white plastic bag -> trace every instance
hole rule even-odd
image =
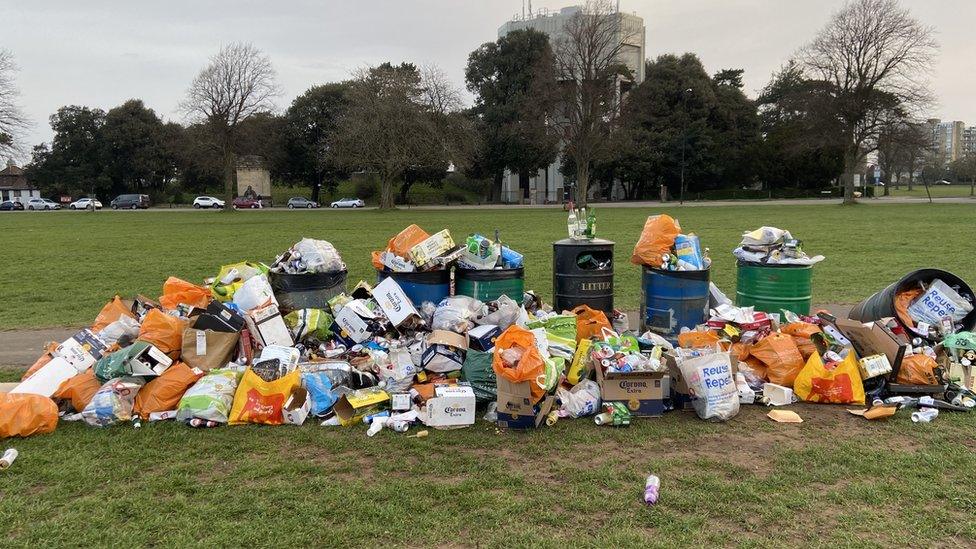
[[[123,315],[117,320],[109,324],[96,335],[109,347],[117,343],[124,347],[130,342],[135,340],[139,336],[140,324],[136,319]]]
[[[567,413],[570,417],[577,418],[595,414],[599,410],[601,401],[599,385],[595,382],[589,379],[585,379],[581,381],[569,391],[561,388],[556,391],[561,404],[561,409]]]
[[[694,408],[701,419],[724,421],[733,417],[738,413],[740,405],[739,396],[732,370],[732,364],[729,352],[707,354],[699,357],[681,360],[679,368],[691,395]]]
[[[476,319],[476,323],[480,325],[488,324],[497,325],[503,331],[512,325],[517,323],[523,316],[527,319],[527,315],[522,307],[521,307],[512,299],[505,295],[501,295],[496,301],[497,305],[497,310]]]
[[[470,328],[474,327],[474,320],[482,311],[484,307],[483,302],[468,296],[454,296],[443,299],[437,306],[432,315],[431,326],[432,330],[446,330],[461,334],[465,334]]]
[[[262,274],[250,278],[238,289],[234,292],[233,301],[242,311],[248,311],[266,304],[270,301],[277,306],[278,304],[266,275]]]
[[[304,238],[293,246],[292,251],[300,256],[300,262],[304,265],[307,273],[329,273],[347,270],[346,266],[335,247],[328,241]]]

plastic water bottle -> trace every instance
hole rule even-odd
[[[644,501],[645,505],[654,505],[658,500],[660,484],[660,479],[655,475],[648,476],[645,484]]]
[[[573,239],[577,239],[578,223],[576,214],[575,209],[570,209],[568,219],[568,228],[569,238]]]

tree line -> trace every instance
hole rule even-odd
[[[831,17],[821,31],[778,70],[754,100],[743,91],[743,69],[726,68],[710,74],[696,54],[667,54],[645,61],[645,79],[635,86],[633,71],[620,60],[627,29],[609,0],[589,0],[553,38],[534,30],[516,30],[469,53],[464,84],[475,100],[465,107],[461,92],[437,67],[389,62],[355,71],[347,80],[312,86],[278,113],[275,106],[281,94],[270,58],[249,44],[232,44],[221,49],[192,81],[180,107],[185,123],[166,122],[137,98],[106,111],[80,105],[64,106],[49,118],[55,138],[32,149],[29,178],[47,192],[106,196],[128,191],[153,191],[173,196],[223,187],[229,207],[234,194],[234,166],[241,155],[263,156],[276,182],[311,187],[313,199],[358,172],[377,179],[381,208],[406,201],[413,184],[440,184],[452,170],[486,183],[486,200],[499,201],[506,172],[517,174],[521,187],[554,161],[573,186],[576,203],[610,195],[616,185],[627,199],[673,197],[726,188],[817,189],[842,181],[846,201],[854,201],[854,180],[869,160],[876,161],[888,180],[913,182],[914,174],[934,165],[931,131],[919,119],[932,100],[926,77],[937,51],[932,29],[919,23],[897,0],[851,0]],[[13,147],[13,138],[24,123],[11,97],[10,56],[0,54],[0,153]],[[965,174],[968,164],[960,162],[954,173]]]

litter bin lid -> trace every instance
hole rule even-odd
[[[612,246],[616,243],[612,241],[597,238],[588,240],[585,239],[581,240],[576,240],[569,238],[563,239],[553,243],[554,246],[581,246],[604,245],[608,245]]]

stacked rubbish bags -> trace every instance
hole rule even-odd
[[[432,235],[413,225],[391,239],[385,250],[372,254],[379,280],[346,287],[346,263],[326,240],[302,239],[267,265],[252,260],[224,266],[199,284],[170,276],[157,299],[114,297],[101,309],[92,325],[62,343],[52,343],[16,385],[0,391],[0,438],[53,432],[60,420],[78,421],[97,428],[169,421],[196,428],[244,424],[358,427],[368,435],[428,436],[428,429],[453,430],[488,421],[499,429],[532,430],[583,417],[602,428],[619,428],[675,410],[688,410],[709,421],[729,421],[746,405],[770,405],[776,421],[803,421],[789,406],[797,402],[844,405],[868,419],[882,419],[907,408],[917,422],[927,422],[943,411],[967,412],[976,405],[976,340],[973,290],[953,274],[931,270],[915,272],[854,308],[851,321],[822,312],[807,315],[785,310],[770,312],[734,304],[712,285],[701,322],[669,335],[651,328],[634,330],[585,305],[556,311],[531,291],[487,297],[406,287],[417,280],[397,276],[463,269],[489,272],[521,268],[522,258],[494,239],[472,235],[459,247],[446,230]],[[666,238],[642,234],[633,256],[650,270],[679,274],[690,259],[676,220],[660,216],[647,220],[671,235]],[[670,254],[682,259],[668,271]],[[702,269],[711,265],[702,249]]]

